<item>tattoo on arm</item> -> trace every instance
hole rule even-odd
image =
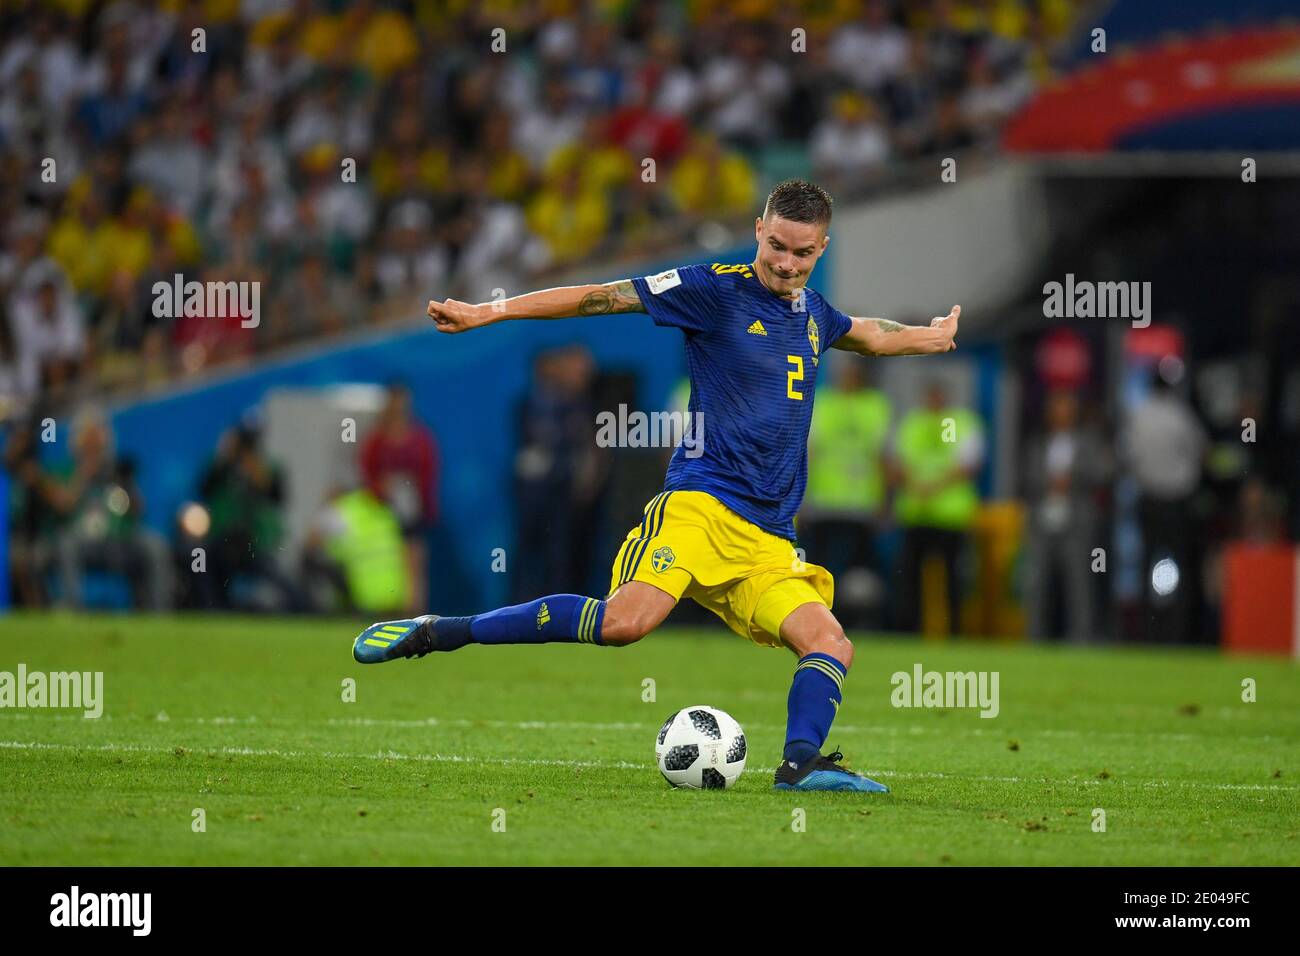
[[[578,314],[584,316],[618,313],[639,312],[645,311],[633,282],[629,279],[606,284],[599,289],[584,296],[580,303]]]
[[[866,327],[864,331],[872,329],[882,333],[898,333],[910,327],[888,319],[870,318],[857,318],[854,323],[863,323]],[[880,356],[897,354],[893,351],[878,351],[871,348],[868,344],[865,336],[859,336],[850,340],[846,339],[845,344],[835,346],[867,356]]]

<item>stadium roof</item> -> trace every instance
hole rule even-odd
[[[1009,150],[1025,152],[1093,152],[1117,150],[1215,151],[1280,151],[1300,149],[1300,31],[1295,0],[1240,0],[1233,4],[1196,0],[1144,0],[1116,3],[1100,23],[1106,34],[1107,53],[1091,53],[1091,30],[1081,36],[1081,48],[1073,55],[1074,70],[1036,96],[1005,130],[1004,143]]]

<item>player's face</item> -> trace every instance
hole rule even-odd
[[[766,286],[778,295],[792,297],[805,286],[818,259],[826,249],[829,239],[824,226],[790,221],[774,215],[756,220],[756,236],[758,247],[755,263],[759,277]]]

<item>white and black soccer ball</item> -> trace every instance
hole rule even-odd
[[[663,776],[672,786],[696,789],[723,789],[731,787],[739,778],[744,769],[747,750],[745,737],[741,726],[727,713],[707,705],[697,705],[685,708],[673,714],[665,721],[656,738],[656,761]]]

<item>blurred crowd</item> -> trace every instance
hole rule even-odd
[[[905,161],[991,145],[1001,124],[1048,75],[1073,13],[1073,0],[823,0],[814,4],[667,2],[516,3],[235,0],[205,2],[48,0],[0,4],[0,421],[42,398],[49,405],[159,383],[375,323],[415,318],[430,295],[485,300],[592,257],[645,254],[701,236],[708,225],[752,216],[768,181],[811,173],[843,197],[867,188]],[[256,325],[229,313],[159,317],[154,282],[258,282],[261,292]]]
[[[413,416],[409,388],[396,381],[387,387],[381,409],[358,443],[355,457],[316,509],[304,539],[286,560],[288,488],[282,465],[267,448],[259,409],[251,409],[223,435],[200,471],[191,495],[160,533],[145,521],[146,505],[131,458],[117,454],[111,423],[95,409],[83,409],[72,423],[71,457],[59,465],[47,464],[40,453],[44,425],[36,418],[13,430],[4,452],[4,465],[11,475],[9,569],[16,604],[26,607],[126,606],[162,612],[176,608],[294,613],[415,612],[427,607],[428,535],[437,524],[440,458],[434,433]]]

